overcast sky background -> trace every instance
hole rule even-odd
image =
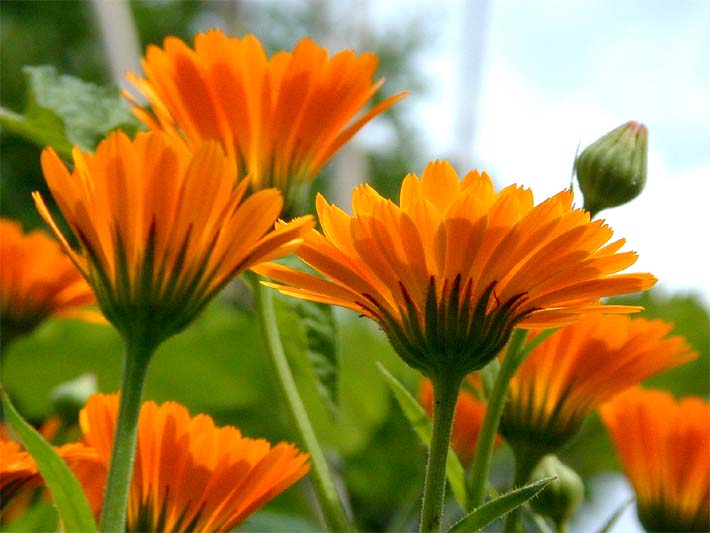
[[[538,202],[568,186],[573,158],[578,144],[587,145],[607,131],[627,121],[636,119],[649,127],[648,182],[643,194],[630,204],[600,213],[618,235],[627,238],[627,247],[640,253],[634,271],[648,271],[659,277],[659,286],[670,292],[696,292],[710,305],[709,201],[710,195],[710,59],[710,0],[665,0],[504,0],[475,3],[483,16],[482,33],[466,15],[474,0],[439,2],[399,0],[369,3],[372,19],[387,26],[404,13],[426,13],[435,30],[420,59],[421,69],[432,85],[428,95],[412,95],[410,104],[427,132],[426,160],[449,156],[459,143],[455,127],[464,61],[461,51],[472,41],[480,40],[483,50],[481,70],[471,90],[475,120],[474,139],[469,147],[471,162],[489,171],[500,186],[515,182],[531,187]]]

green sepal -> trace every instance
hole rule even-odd
[[[408,421],[424,445],[429,447],[432,433],[432,423],[423,408],[409,392],[379,361],[377,366],[383,375]],[[449,447],[446,470],[448,482],[456,501],[462,509],[467,509],[468,495],[466,490],[465,471],[454,451]]]
[[[46,440],[20,416],[12,404],[4,389],[0,388],[0,393],[5,414],[13,428],[21,439],[25,448],[35,461],[42,477],[52,496],[53,500],[57,507],[64,531],[80,531],[90,533],[96,532],[97,528],[90,508],[83,490],[81,486],[71,470]]]
[[[450,533],[461,533],[481,530],[482,528],[522,505],[541,491],[550,482],[555,478],[550,477],[535,482],[520,488],[512,490],[504,494],[493,500],[487,502],[465,516],[451,527],[448,531]]]

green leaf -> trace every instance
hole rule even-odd
[[[138,129],[138,122],[130,113],[124,104],[116,87],[100,86],[66,75],[59,75],[53,66],[24,67],[27,86],[27,104],[23,116],[0,106],[0,126],[23,138],[40,146],[52,146],[62,157],[70,158],[72,146],[76,145],[85,150],[93,150],[100,139],[114,129],[121,128],[132,134]]]
[[[548,483],[554,479],[552,476],[532,483],[521,488],[515,489],[501,496],[482,505],[464,517],[449,529],[449,533],[460,533],[481,530],[482,528],[515,509],[533,497],[545,487]]]
[[[43,437],[23,419],[15,409],[4,390],[0,389],[4,411],[13,428],[19,436],[28,453],[33,457],[58,509],[64,531],[72,531],[93,532],[97,531],[93,516],[82,488],[71,470],[59,456],[51,445],[45,441]]]
[[[432,432],[432,423],[423,408],[401,383],[379,363],[376,364],[385,378],[396,399],[415,432],[426,446],[430,444]],[[457,502],[462,509],[466,509],[468,497],[466,487],[464,469],[454,451],[449,447],[446,471],[449,484]]]
[[[333,414],[337,413],[338,403],[338,364],[337,324],[335,318],[333,306],[329,305],[301,300],[294,300],[296,311],[301,318],[307,341],[307,354],[317,378],[318,389],[326,405]]]
[[[280,298],[275,302],[283,342],[288,355],[296,360],[296,364],[301,367],[331,415],[335,416],[338,412],[338,373],[339,365],[337,337],[338,333],[333,307],[329,305],[293,299]]]

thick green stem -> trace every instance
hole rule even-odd
[[[342,504],[339,498],[329,471],[328,466],[297,387],[280,338],[272,297],[272,290],[260,284],[257,277],[253,277],[255,304],[266,351],[272,362],[279,386],[285,398],[288,411],[302,443],[311,458],[311,474],[316,494],[322,510],[327,527],[331,531],[349,531],[350,527]]]
[[[512,378],[520,363],[518,355],[526,334],[517,329],[513,335],[509,348],[502,362],[491,394],[488,400],[486,412],[479,436],[471,469],[471,479],[469,497],[470,506],[473,510],[483,504],[487,479],[490,466],[495,439],[507,396],[509,382]]]
[[[420,532],[440,531],[445,493],[446,471],[447,458],[456,404],[463,377],[459,376],[432,377],[434,399],[433,414],[433,426],[425,477],[425,482],[420,525]]]
[[[523,486],[529,482],[532,473],[535,468],[541,459],[541,455],[531,448],[525,447],[514,448],[515,464],[513,487],[518,488]],[[503,531],[508,532],[519,532],[521,527],[520,520],[522,507],[518,507],[506,515]]]
[[[149,339],[127,339],[124,361],[118,420],[115,432],[113,448],[100,523],[100,531],[108,533],[125,531],[128,499],[135,455],[138,422],[141,404],[143,387],[148,366],[156,345]]]

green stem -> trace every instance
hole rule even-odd
[[[513,488],[521,487],[528,483],[535,468],[541,459],[541,455],[532,449],[524,446],[515,448],[514,447],[515,465]],[[518,507],[506,515],[503,531],[510,532],[516,532],[520,531],[520,522],[522,507]]]
[[[128,500],[136,448],[138,422],[145,379],[149,362],[155,349],[155,344],[142,338],[127,339],[124,359],[119,411],[103,507],[100,522],[100,531],[109,533],[125,531]]]
[[[420,526],[420,532],[440,531],[442,519],[445,490],[447,458],[456,403],[463,377],[447,376],[432,377],[434,398],[433,421],[432,435],[427,463]]]
[[[286,405],[293,423],[306,450],[311,456],[311,476],[327,527],[331,531],[349,531],[350,527],[342,504],[339,498],[329,471],[328,466],[297,387],[282,345],[275,314],[272,290],[259,284],[259,277],[253,276],[253,281],[255,304],[266,351],[272,362],[279,386],[286,400]]]
[[[502,362],[492,391],[489,397],[486,412],[479,436],[471,469],[472,474],[470,486],[469,502],[472,510],[483,504],[487,479],[490,466],[495,439],[507,396],[508,386],[521,361],[518,355],[526,334],[520,330],[516,330],[513,334],[509,348]]]

